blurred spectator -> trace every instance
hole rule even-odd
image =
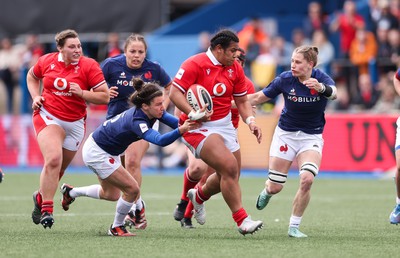
[[[398,18],[397,18],[391,13],[390,8],[389,0],[380,0],[378,3],[381,10],[381,15],[377,22],[377,27],[385,28],[389,30],[392,29],[399,29],[399,23]]]
[[[351,63],[358,67],[358,71],[360,75],[365,74],[369,72],[375,72],[371,71],[373,63],[376,59],[377,51],[377,45],[376,40],[373,33],[368,31],[365,29],[358,29],[356,33],[356,37],[351,43],[349,55]]]
[[[398,111],[400,107],[400,98],[396,92],[393,85],[392,81],[393,77],[393,72],[390,72],[386,74],[387,75],[381,77],[377,86],[377,90],[380,92],[380,96],[372,111],[378,113],[398,113]]]
[[[7,94],[6,99],[7,97],[7,111],[10,115],[14,110],[14,93],[15,87],[18,82],[18,77],[22,62],[22,54],[23,50],[20,45],[14,46],[10,38],[6,37],[6,38],[1,39],[0,60],[0,79],[4,84],[6,88]]]
[[[28,34],[25,38],[25,46],[26,48],[22,56],[22,65],[20,73],[19,82],[21,89],[21,96],[20,111],[22,114],[31,113],[32,111],[31,104],[32,100],[28,91],[26,81],[26,77],[29,70],[37,61],[39,57],[45,54],[44,47],[39,41],[37,34]]]
[[[211,36],[209,32],[207,31],[203,31],[199,33],[198,38],[198,51],[197,49],[196,53],[206,52],[208,50],[210,42],[210,36]]]
[[[393,16],[395,16],[398,21],[400,20],[400,0],[391,0],[390,3],[390,12],[391,12]]]
[[[377,33],[377,23],[381,16],[381,9],[378,4],[378,0],[368,0],[368,14],[366,18],[366,26],[368,30],[374,33]]]
[[[269,37],[264,29],[263,22],[259,17],[252,17],[249,22],[248,22],[244,25],[243,29],[238,32],[239,42],[239,47],[241,47],[246,52],[248,57],[249,51],[248,49],[250,44],[261,44]]]
[[[108,35],[106,44],[99,49],[97,59],[100,62],[106,59],[106,58],[116,56],[122,53],[123,53],[123,51],[120,46],[120,38],[118,33],[112,32],[108,34]]]
[[[282,73],[283,71],[290,70],[292,51],[293,53],[293,45],[289,42],[285,40],[286,39],[281,36],[277,36],[273,38],[272,37],[271,52],[271,53],[276,61],[277,65],[276,72],[278,74]]]
[[[305,45],[310,45],[311,41],[310,42],[310,38],[306,37],[306,36],[302,28],[296,28],[292,30],[291,39],[292,40],[291,42],[293,45],[293,49]]]
[[[356,6],[355,2],[349,0],[345,0],[343,8],[343,13],[338,14],[330,24],[330,28],[332,32],[340,32],[340,46],[341,56],[347,58],[349,53],[351,43],[355,37],[356,30],[365,27],[365,23],[364,19],[361,15],[357,13]]]
[[[311,45],[317,46],[319,51],[318,58],[318,63],[316,67],[328,74],[330,73],[330,67],[333,60],[335,56],[335,52],[333,44],[328,40],[326,35],[324,31],[321,29],[314,31]]]
[[[360,74],[359,77],[358,85],[359,91],[358,98],[356,102],[362,110],[364,110],[371,109],[376,103],[379,97],[379,93],[374,86],[370,76],[369,74]]]
[[[261,51],[261,47],[262,41],[261,43],[257,43],[254,39],[254,35],[250,35],[249,41],[247,47],[246,55],[245,64],[243,68],[246,76],[252,80],[253,80],[252,76],[251,67],[256,58],[258,57]]]
[[[321,30],[327,35],[329,27],[327,16],[323,13],[321,4],[318,2],[313,1],[309,3],[308,8],[308,13],[306,18],[304,19],[303,24],[303,29],[306,36],[306,37],[311,38],[313,34],[313,32],[317,30]]]
[[[251,77],[254,83],[257,88],[263,88],[269,84],[276,76],[276,62],[274,57],[271,51],[271,43],[269,39],[267,39],[261,44],[260,53],[251,65]]]
[[[391,54],[390,58],[392,63],[393,63],[393,66],[400,67],[400,31],[397,29],[391,29],[388,33],[388,41]],[[396,70],[396,67],[395,69],[392,70]]]

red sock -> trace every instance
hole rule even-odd
[[[189,175],[189,170],[187,167],[184,173],[183,184],[183,191],[181,197],[182,200],[190,201],[189,200],[187,196],[187,192],[191,189],[194,188],[198,181],[191,179]]]
[[[193,206],[192,202],[190,200],[187,206],[184,214],[184,218],[192,218],[193,214],[192,212],[194,207]]]
[[[203,192],[202,187],[199,187],[197,191],[196,198],[196,202],[200,204],[201,204],[209,199],[210,197],[205,195]]]
[[[248,216],[247,212],[243,209],[245,208],[242,208],[232,214],[232,216],[234,220],[237,224],[237,226],[240,226],[245,218]]]
[[[41,211],[42,213],[47,212],[51,214],[53,213],[53,201],[44,201],[43,200],[42,205]]]
[[[37,203],[39,206],[40,208],[42,205],[42,196],[39,190],[37,196],[36,194],[36,199]]]

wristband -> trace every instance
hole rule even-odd
[[[321,87],[321,90],[317,92],[321,93],[324,93],[326,89],[326,86],[322,83],[320,83]]]
[[[250,123],[255,123],[255,117],[254,116],[250,116],[246,118],[245,122],[248,126]]]
[[[193,121],[198,120],[202,118],[206,115],[206,111],[200,112],[200,110],[194,111],[193,109],[188,115],[189,119]]]

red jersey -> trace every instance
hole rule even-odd
[[[211,121],[218,120],[227,116],[231,110],[231,101],[233,96],[245,96],[247,92],[244,72],[243,69],[238,62],[234,62],[234,64],[230,66],[224,66],[218,62],[211,52],[209,49],[206,53],[201,53],[193,56],[186,60],[181,66],[173,81],[173,85],[185,93],[190,86],[194,84],[199,84],[205,87],[212,97],[214,114],[211,117]]]
[[[43,83],[43,90],[42,95],[45,99],[43,106],[46,110],[59,119],[66,121],[75,121],[83,118],[86,114],[86,105],[85,100],[69,92],[69,82],[77,83],[84,90],[88,90],[95,88],[106,82],[105,81],[103,74],[98,63],[93,59],[82,56],[77,63],[74,63],[66,66],[62,58],[61,54],[57,52],[58,53],[51,53],[40,57],[32,69],[33,75],[38,79],[42,79]]]
[[[239,124],[239,119],[240,117],[239,112],[237,108],[232,108],[231,112],[232,114],[232,123],[234,127],[234,128],[238,128]],[[246,80],[247,94],[251,94],[256,92],[255,91],[254,85],[251,80],[247,77],[246,76]]]

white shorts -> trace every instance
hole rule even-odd
[[[396,122],[397,127],[396,132],[395,148],[396,152],[399,148],[400,150],[400,117],[399,117]]]
[[[233,126],[231,120],[231,115],[229,114],[228,116],[219,120],[214,121],[204,122],[199,129],[193,130],[188,132],[183,135],[182,140],[188,148],[189,148],[196,158],[200,158],[200,153],[204,143],[205,139],[210,135],[215,133],[220,135],[223,137],[225,146],[232,152],[234,152],[240,149],[240,146],[237,139],[237,130]]]
[[[86,166],[94,172],[99,178],[104,179],[111,175],[115,171],[121,166],[121,161],[119,156],[112,155],[106,152],[97,145],[92,136],[91,133],[83,145],[82,152],[83,160]]]
[[[72,122],[64,121],[57,118],[51,114],[46,110],[42,106],[39,112],[35,112],[33,116],[33,124],[37,135],[44,128],[49,125],[55,124],[63,128],[65,132],[66,136],[63,143],[62,147],[68,150],[73,151],[77,151],[82,142],[84,138],[85,132],[85,119],[83,118],[79,120]]]
[[[324,141],[321,134],[308,134],[301,131],[291,132],[283,130],[277,126],[275,130],[271,144],[270,151],[270,156],[274,157],[278,157],[286,160],[293,161],[297,155],[305,151],[309,150],[313,150],[318,152],[322,155]]]

